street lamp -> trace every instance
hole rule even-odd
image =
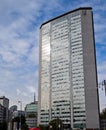
[[[21,124],[22,126],[21,121],[21,116],[22,112],[21,114],[22,110],[22,101],[18,101],[18,102],[20,105],[20,118],[19,129],[21,130]]]

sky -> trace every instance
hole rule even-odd
[[[106,79],[106,1],[104,0],[0,0],[0,96],[4,96],[8,98],[10,100],[9,102],[10,106],[15,105],[15,104],[19,106],[18,101],[22,101],[23,110],[25,105],[33,101],[34,99],[34,91],[36,94],[36,99],[37,101],[38,93],[38,78],[39,56],[39,29],[42,23],[51,19],[57,16],[72,10],[81,7],[93,7],[94,25],[95,38],[96,50],[97,67],[98,77],[98,83],[100,83],[104,80]],[[101,85],[99,89],[100,108],[101,110],[106,107],[106,98],[103,90]]]

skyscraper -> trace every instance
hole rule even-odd
[[[94,35],[92,8],[90,7],[85,7],[83,8],[79,8],[59,16],[46,22],[41,25],[40,30],[40,50],[39,67],[40,65],[39,74],[39,92],[38,101],[39,99],[38,106],[39,104],[38,113],[38,123],[46,125],[52,120],[58,118],[62,120],[63,124],[68,124],[72,128],[86,128],[90,129],[95,128],[99,128],[99,108],[97,84],[96,60],[95,52]]]

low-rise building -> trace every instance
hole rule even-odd
[[[17,111],[17,107],[18,106],[14,105],[10,107],[9,110],[9,121],[11,122],[13,116],[13,112],[16,111]]]
[[[13,113],[13,117],[12,118],[20,117],[21,116],[25,116],[25,112],[20,110],[15,111]]]
[[[24,124],[23,120],[24,122],[25,116],[25,112],[20,110],[16,110],[18,111],[14,111],[12,117],[12,124],[9,125],[9,130],[12,130],[10,129],[15,130],[19,130],[22,126]]]
[[[37,115],[38,111],[37,113],[38,109],[38,101],[35,101],[31,103],[26,105],[25,110],[26,124],[27,124],[29,128],[37,127],[37,117],[38,113]]]
[[[17,107],[18,106],[14,105],[10,107],[9,110],[9,115],[8,126],[8,130],[12,130],[12,125],[13,113],[15,111],[17,111]],[[14,125],[15,127],[15,124]]]

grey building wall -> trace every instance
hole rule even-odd
[[[87,128],[99,128],[100,124],[99,123],[99,110],[98,93],[97,78],[96,61],[95,47],[94,32],[92,15],[93,15],[91,10],[83,10],[82,13],[82,32],[83,48],[83,55],[84,63],[83,61],[84,67],[84,73],[85,95],[86,116],[86,122]]]

